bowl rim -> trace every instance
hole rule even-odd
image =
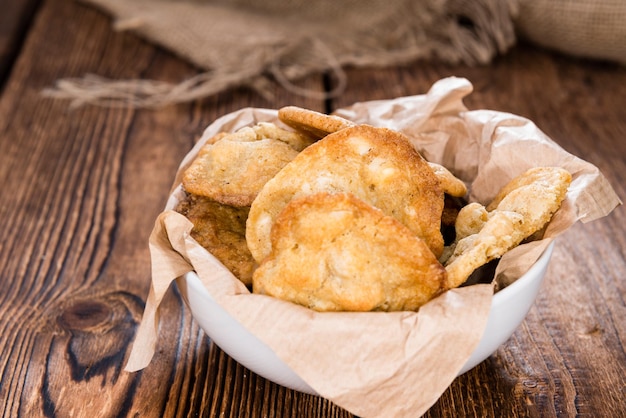
[[[536,276],[541,270],[546,268],[551,258],[554,248],[555,243],[552,240],[546,247],[541,254],[528,270],[512,283],[494,293],[492,300],[492,310],[495,306],[499,306],[507,301],[512,299],[516,293],[517,293],[533,284],[532,278]],[[543,281],[542,277],[539,281]]]

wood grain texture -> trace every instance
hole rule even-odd
[[[599,166],[622,198],[626,195],[626,69],[608,64],[572,59],[522,45],[485,67],[462,67],[423,62],[401,68],[349,71],[348,91],[335,100],[324,102],[294,96],[277,87],[267,99],[245,89],[234,89],[199,102],[151,111],[89,107],[70,109],[68,103],[45,98],[39,93],[58,79],[90,73],[117,79],[142,77],[176,82],[199,71],[131,34],[113,32],[107,16],[71,0],[45,0],[36,13],[0,97],[0,401],[0,416],[86,416],[331,417],[336,418],[353,416],[322,398],[291,391],[255,375],[228,357],[206,337],[193,320],[175,289],[166,297],[158,350],[149,368],[131,375],[122,371],[147,295],[150,277],[147,238],[165,201],[179,162],[211,121],[224,114],[248,106],[276,108],[291,104],[322,111],[366,100],[425,93],[434,81],[449,75],[468,77],[476,91],[465,101],[470,109],[488,108],[527,116],[564,148]],[[575,226],[558,240],[543,290],[522,326],[492,357],[456,380],[426,415],[432,417],[626,416],[626,321],[625,210],[622,206],[605,219]],[[302,82],[307,88],[320,91],[328,87],[323,77],[313,76]]]

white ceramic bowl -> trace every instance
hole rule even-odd
[[[225,352],[238,362],[257,374],[271,381],[292,389],[311,394],[316,393],[280,359],[276,356],[274,352],[233,318],[215,301],[204,287],[195,273],[191,272],[180,278],[177,283],[183,298],[189,307],[195,319],[210,338]],[[551,243],[533,266],[519,279],[494,295],[485,331],[477,347],[459,373],[464,373],[477,365],[488,357],[511,336],[524,319],[535,299],[541,286],[555,243]]]

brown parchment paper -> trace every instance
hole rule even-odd
[[[166,208],[157,220],[150,241],[152,264],[152,283],[143,316],[126,368],[129,372],[148,367],[157,344],[160,303],[172,281],[193,269],[215,300],[247,329],[262,341],[317,393],[361,417],[417,417],[427,411],[455,378],[477,345],[484,331],[495,286],[487,284],[469,286],[449,291],[424,306],[417,312],[367,313],[320,313],[266,296],[250,294],[244,285],[188,235],[192,225],[173,209],[181,196],[180,176],[204,142],[220,131],[232,131],[262,121],[278,122],[276,110],[247,108],[221,117],[209,126],[198,143],[182,161]],[[473,90],[469,80],[453,77],[437,81],[427,94],[380,101],[358,103],[335,113],[356,122],[396,129],[406,134],[427,160],[442,164],[467,183],[470,190],[470,200],[488,203],[506,182],[533,166],[560,166],[572,172],[573,180],[565,201],[545,231],[543,239],[519,246],[502,257],[495,274],[494,285],[505,286],[523,274],[536,260],[549,243],[579,220],[586,222],[605,216],[621,201],[596,167],[566,152],[538,129],[531,121],[515,115],[487,110],[469,111],[461,100]]]

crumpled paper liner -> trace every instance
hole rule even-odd
[[[417,312],[365,313],[320,313],[266,296],[253,294],[189,235],[192,223],[172,210],[182,195],[179,178],[205,141],[221,131],[231,131],[262,121],[278,122],[276,110],[247,108],[221,117],[206,129],[202,138],[181,163],[166,209],[157,219],[150,241],[152,261],[152,285],[126,370],[135,371],[148,366],[156,347],[159,319],[159,305],[173,280],[193,269],[215,300],[247,329],[268,346],[303,380],[320,395],[355,414],[364,417],[416,417],[427,411],[453,381],[481,339],[489,313],[494,285],[480,284],[451,290],[425,305]],[[571,172],[573,180],[565,201],[545,231],[543,239],[519,246],[502,257],[495,274],[494,284],[505,286],[528,270],[551,241],[579,220],[586,222],[605,216],[621,201],[596,167],[568,153],[546,136],[529,120],[510,114],[486,110],[469,111],[461,101],[473,88],[468,80],[452,77],[436,82],[427,94],[388,100],[358,103],[335,113],[356,122],[387,127],[404,132],[425,158],[444,165],[469,184],[471,201],[489,202],[506,182],[533,166],[560,166]]]

